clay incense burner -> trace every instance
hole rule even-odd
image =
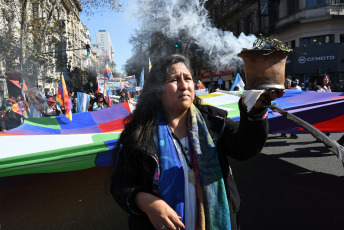
[[[262,36],[253,43],[253,49],[243,49],[241,53],[237,55],[242,58],[244,62],[246,84],[245,85],[245,90],[258,89],[285,89],[284,85],[285,77],[285,68],[286,60],[289,54],[294,51],[287,47],[280,41],[276,39],[269,37],[264,37]]]

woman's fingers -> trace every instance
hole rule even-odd
[[[135,200],[136,206],[146,213],[154,227],[159,230],[162,229],[170,229],[174,230],[179,228],[176,227],[185,228],[184,224],[180,221],[180,217],[178,215],[166,202],[159,198],[151,194],[141,192],[136,195]],[[165,228],[162,227],[165,226]]]

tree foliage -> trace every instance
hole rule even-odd
[[[36,86],[38,81],[49,82],[57,72],[67,72],[67,65],[66,52],[61,50],[67,50],[67,39],[75,34],[70,34],[66,33],[67,20],[69,16],[61,0],[36,1],[30,0],[0,0],[0,61],[6,63],[6,72],[20,72],[26,81],[29,87]],[[81,3],[81,7],[90,15],[100,8],[106,7],[111,10],[116,11],[120,10],[122,5],[116,0],[81,0],[80,3],[76,0],[67,2],[75,4],[74,8]],[[77,12],[76,8],[68,13]],[[44,78],[49,79],[45,81]]]

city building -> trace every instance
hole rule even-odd
[[[116,71],[115,67],[114,58],[114,50],[111,39],[109,34],[110,33],[105,30],[98,30],[100,31],[96,32],[96,46],[93,46],[95,49],[97,53],[97,56],[100,61],[103,60],[105,61],[105,56],[108,55],[108,58],[111,71],[114,72]]]
[[[240,33],[269,36],[272,36],[280,40],[295,51],[289,55],[286,66],[286,77],[293,79],[298,77],[301,82],[314,82],[318,75],[323,74],[329,74],[331,81],[344,81],[344,0],[307,0],[303,1],[293,0],[244,0],[240,1],[236,0],[211,0],[206,2],[206,7],[215,26],[223,30],[231,31],[238,37]]]

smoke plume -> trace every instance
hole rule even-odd
[[[186,34],[190,38],[209,55],[210,59],[214,65],[227,66],[238,61],[240,58],[236,56],[244,48],[252,48],[253,43],[257,38],[253,35],[246,36],[242,33],[238,38],[234,36],[232,32],[228,31],[224,31],[214,27],[209,17],[208,12],[204,7],[204,2],[197,0],[142,0],[138,15],[142,23],[141,30],[147,30],[153,33],[156,32],[161,32],[166,36],[171,39],[177,38],[180,33]]]

